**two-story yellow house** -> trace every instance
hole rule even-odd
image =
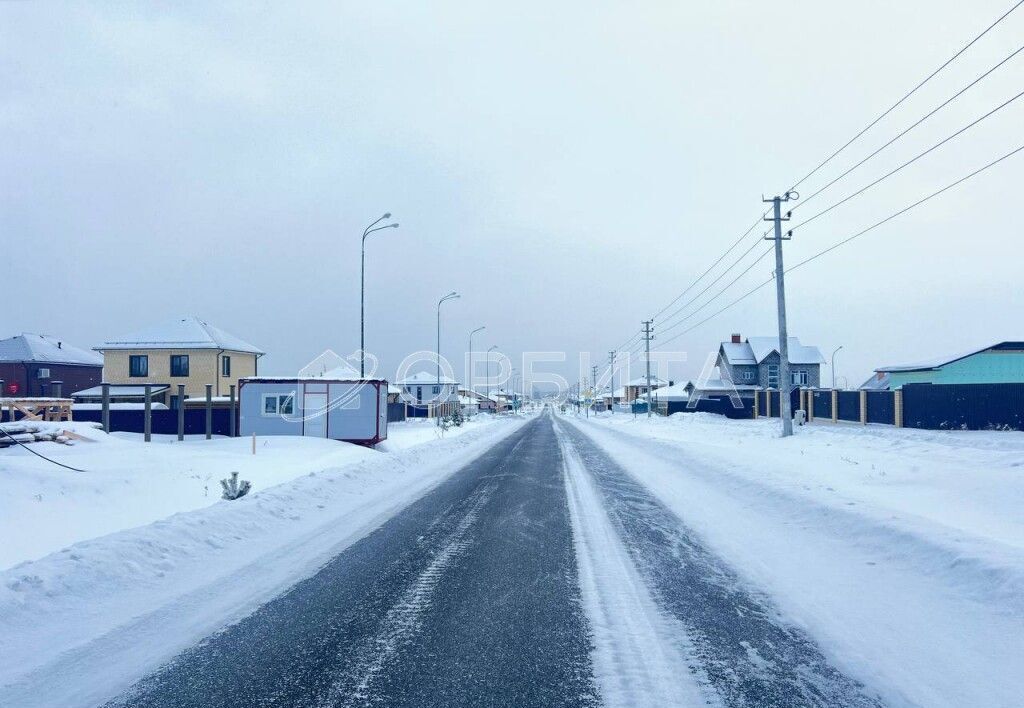
[[[187,398],[205,398],[206,384],[211,384],[213,397],[227,396],[231,385],[237,386],[239,378],[254,376],[258,374],[258,360],[264,353],[258,347],[192,316],[157,325],[120,337],[109,340],[94,348],[103,354],[103,381],[110,384],[137,386],[152,384],[154,388],[167,387],[153,399],[164,400],[173,408],[178,404],[177,396],[178,384],[184,384]]]

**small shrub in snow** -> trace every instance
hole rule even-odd
[[[222,479],[220,482],[223,489],[222,498],[226,500],[235,500],[247,494],[251,488],[251,482],[247,480],[243,480],[239,484],[238,476],[238,472],[232,472],[230,479]]]

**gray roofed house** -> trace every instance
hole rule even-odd
[[[738,386],[752,386],[764,388],[779,388],[779,366],[781,362],[778,337],[750,337],[745,340],[738,334],[733,334],[730,340],[721,343],[716,363],[721,373],[721,378]],[[788,337],[788,349],[792,386],[816,387],[820,385],[820,366],[825,360],[818,347],[802,345],[797,337]]]

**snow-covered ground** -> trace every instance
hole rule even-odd
[[[484,415],[461,427],[442,432],[428,420],[415,420],[389,425],[389,438],[375,450],[331,440],[288,436],[257,438],[254,456],[251,438],[217,438],[207,441],[203,435],[189,436],[181,443],[172,435],[154,435],[151,444],[142,444],[142,435],[116,432],[108,436],[91,423],[39,424],[56,429],[71,429],[91,439],[71,447],[49,443],[36,443],[30,448],[86,472],[78,474],[46,462],[20,446],[0,451],[0,556],[0,571],[22,561],[37,559],[76,542],[150,523],[176,513],[200,508],[220,502],[220,480],[237,470],[241,479],[251,480],[255,492],[317,470],[354,463],[372,458],[381,451],[394,452],[443,437],[457,437],[489,421]]]
[[[7,569],[0,572],[0,705],[76,705],[97,702],[219,627],[245,616],[256,606],[307,575],[497,441],[517,429],[525,418],[481,418],[441,435],[429,421],[390,425],[388,442],[379,451],[331,441],[286,437],[258,439],[254,457],[251,439],[158,440],[146,445],[137,436],[105,435],[85,425],[74,427],[95,440],[70,447],[36,442],[32,449],[87,471],[79,473],[53,466],[23,449],[0,450],[0,546]],[[234,502],[221,501],[218,481],[233,470],[253,482],[253,493]]]
[[[792,439],[778,439],[778,421],[733,421],[709,414],[680,414],[667,419],[605,414],[589,420],[567,416],[676,514],[757,591],[764,593],[786,618],[814,638],[837,665],[880,693],[890,705],[965,706],[1018,706],[1024,691],[1024,434],[1005,432],[940,432],[823,424],[801,427]]]

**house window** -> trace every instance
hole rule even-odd
[[[42,379],[49,379],[51,374],[49,368],[38,368],[37,371],[37,378]]]
[[[806,386],[808,383],[808,372],[804,370],[792,371],[792,384],[800,386]]]
[[[436,385],[435,384],[432,388],[432,393],[435,395],[440,394],[440,386]]]
[[[148,377],[148,355],[129,355],[129,377]]]
[[[286,394],[263,394],[263,416],[290,415],[294,413],[294,393]]]
[[[189,376],[189,355],[170,355],[170,375],[173,377],[185,377]]]
[[[768,370],[768,376],[767,385],[771,388],[777,388],[779,385],[779,365],[773,364],[769,364],[767,368]]]
[[[221,373],[222,377],[230,377],[231,373],[231,360],[230,356],[223,355],[221,359],[222,369]]]

